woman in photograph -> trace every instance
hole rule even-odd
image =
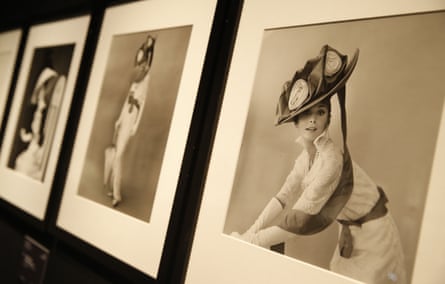
[[[65,75],[60,75],[53,69],[49,67],[44,67],[40,73],[31,97],[31,105],[35,106],[35,109],[30,127],[30,131],[24,128],[20,128],[20,137],[21,141],[27,144],[26,149],[19,154],[15,161],[15,169],[37,180],[42,180],[49,155],[50,145],[52,141],[57,123],[58,115],[63,97],[63,93],[65,85],[66,79]]]
[[[134,77],[121,110],[120,116],[115,123],[112,147],[108,147],[105,151],[105,162],[104,185],[107,186],[109,181],[112,189],[108,194],[112,199],[112,207],[116,206],[122,201],[121,190],[122,168],[123,157],[131,137],[134,136],[138,128],[143,111],[150,77],[150,70],[152,62],[155,42],[155,39],[149,35],[137,51],[135,58]]]
[[[281,188],[265,207],[251,227],[243,235],[233,231],[232,235],[254,244],[268,248],[300,235],[312,235],[324,230],[335,220],[340,224],[339,242],[331,259],[330,270],[367,283],[406,283],[406,275],[402,248],[397,227],[386,205],[388,200],[384,192],[350,157],[346,142],[345,84],[354,69],[358,59],[358,49],[349,63],[347,57],[328,45],[324,45],[318,56],[307,61],[303,69],[298,70],[290,81],[286,82],[278,102],[277,109],[276,124],[293,123],[299,134],[298,142],[303,146],[303,150],[296,160],[294,166]],[[330,138],[328,131],[331,119],[331,97],[336,94],[339,101],[343,141],[342,147],[337,146]]]

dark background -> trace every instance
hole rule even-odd
[[[157,279],[152,278],[110,256],[69,234],[55,227],[55,222],[69,162],[73,145],[91,67],[105,9],[109,7],[136,1],[122,0],[43,0],[39,1],[25,0],[9,0],[0,2],[0,32],[18,28],[22,29],[23,33],[9,94],[14,92],[29,28],[34,25],[87,14],[91,14],[91,21],[77,80],[60,156],[44,221],[40,221],[11,205],[0,198],[0,283],[19,283],[19,276],[22,272],[22,254],[25,237],[29,236],[49,250],[49,259],[43,280],[43,284],[56,283],[96,283],[179,283],[183,282],[193,237],[207,167],[217,119],[222,99],[222,95],[242,4],[241,0],[218,1],[215,14],[190,129],[166,238]],[[5,122],[10,110],[11,96],[9,96],[0,130],[0,144],[3,138]]]

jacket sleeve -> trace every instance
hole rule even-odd
[[[341,167],[341,172],[339,182],[331,195],[319,211],[315,214],[309,214],[306,212],[299,209],[292,209],[284,216],[279,225],[279,227],[294,234],[305,235],[309,235],[317,233],[323,230],[333,222],[348,200],[352,192],[353,184],[352,162],[347,147],[345,147],[345,151],[343,155],[343,163]]]
[[[333,144],[329,144],[320,154],[318,166],[315,170],[317,171],[316,176],[304,188],[304,190],[299,198],[293,207],[293,209],[300,210],[308,214],[314,215],[319,213],[321,209],[332,195],[338,185],[341,174],[343,162],[342,153]]]
[[[281,204],[283,208],[287,205],[287,203],[295,193],[301,189],[301,182],[305,172],[304,168],[307,163],[307,159],[306,155],[302,152],[297,158],[292,169],[281,188],[275,197]]]

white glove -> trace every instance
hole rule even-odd
[[[241,235],[237,232],[232,232],[231,235],[247,242],[267,248],[285,241],[295,236],[294,234],[278,227],[279,226],[273,226],[263,229],[255,233],[247,231],[247,232]]]
[[[254,234],[266,226],[270,224],[271,221],[277,217],[279,213],[283,210],[283,208],[281,204],[276,198],[272,198],[263,210],[252,226],[248,229],[244,235]]]
[[[256,233],[252,240],[252,244],[253,243],[266,248],[270,248],[272,246],[286,241],[296,236],[296,235],[281,228],[277,226],[271,226]]]

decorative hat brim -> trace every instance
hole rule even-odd
[[[349,78],[354,70],[358,60],[359,54],[359,49],[356,49],[353,57],[349,63],[348,63],[343,72],[343,76],[329,91],[324,94],[319,96],[318,98],[303,106],[302,107],[290,112],[288,116],[283,118],[276,122],[276,125],[278,125],[289,122],[296,116],[309,109],[322,101],[327,98],[337,93],[337,91],[341,89]]]

